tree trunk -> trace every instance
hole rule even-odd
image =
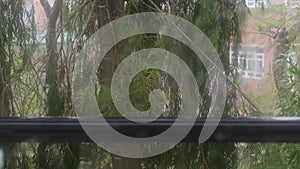
[[[46,87],[48,88],[47,95],[47,116],[64,116],[66,113],[65,107],[67,99],[65,99],[65,93],[62,92],[63,90],[60,84],[58,70],[59,66],[65,66],[63,65],[58,65],[59,55],[57,49],[57,22],[59,18],[59,15],[62,11],[62,0],[55,0],[53,7],[51,7],[47,0],[40,0],[46,14],[48,21],[46,39],[46,55],[47,59],[46,70]],[[74,169],[78,168],[79,162],[79,144],[68,144],[68,143],[61,145],[60,150],[55,148],[51,145],[43,143],[39,145],[37,159],[38,157],[38,168],[56,168],[60,166],[53,161],[49,160],[53,154],[53,150],[49,149],[56,149],[56,151],[61,151],[63,160],[63,164],[64,168],[69,169]]]
[[[10,90],[9,83],[10,70],[11,68],[10,63],[7,63],[7,56],[8,58],[7,53],[5,47],[7,46],[5,42],[6,38],[5,39],[6,35],[5,36],[6,31],[3,28],[4,25],[2,25],[2,19],[0,19],[0,117],[8,117],[10,114],[10,110],[9,106],[10,104],[9,97],[10,99],[9,93],[10,95],[9,88]],[[0,4],[2,7],[1,1]],[[2,8],[0,11],[1,12],[2,12]]]

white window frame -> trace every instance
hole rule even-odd
[[[256,2],[255,1],[257,0],[246,0],[246,3],[247,7],[252,8],[256,7]]]
[[[295,8],[300,6],[300,0],[284,0],[285,7],[286,6],[290,8]]]
[[[245,1],[248,8],[249,7],[250,8],[261,7],[261,5],[263,2],[265,7],[266,5],[266,0],[247,0]]]
[[[238,71],[242,76],[244,78],[258,79],[262,79],[264,76],[264,62],[265,57],[264,53],[264,49],[260,47],[244,47],[239,51],[238,60],[238,68],[237,66]],[[257,62],[261,62],[261,71],[258,72],[257,70],[248,70],[250,69],[249,65],[249,61],[253,61],[257,63]],[[235,66],[233,62],[234,57],[233,56],[233,51],[231,47],[230,54],[230,64],[234,66]],[[240,65],[244,64],[245,64],[244,68],[240,68]]]

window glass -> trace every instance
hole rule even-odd
[[[260,78],[263,76],[264,68],[264,55],[263,50],[262,48],[250,47],[244,47],[240,52],[240,53],[238,56],[238,65],[236,66],[235,67],[239,69],[241,75],[242,73],[243,77],[244,78]],[[235,57],[233,56],[233,52],[231,48],[231,63],[233,64],[234,62]]]
[[[62,141],[58,143],[50,141],[50,134],[56,133],[63,138],[67,137],[59,131],[60,124],[66,125],[68,121],[91,117],[96,120],[104,116],[104,120],[115,119],[135,124],[125,130],[136,134],[139,124],[132,119],[148,121],[159,119],[197,119],[206,119],[215,117],[248,119],[267,117],[276,121],[273,117],[289,117],[297,119],[300,114],[300,0],[206,0],[178,1],[162,0],[158,1],[146,0],[1,0],[0,8],[0,136],[11,135],[15,137],[10,130],[15,119],[25,120],[39,120],[41,125],[28,131],[39,134],[46,142],[36,142],[36,138],[25,139],[18,142],[10,142],[0,139],[0,169],[37,168],[43,169],[52,168],[72,169],[99,168],[120,168],[128,164],[128,168],[148,169],[199,168],[203,169],[212,168],[249,169],[276,168],[300,168],[299,143],[261,143],[259,138],[256,143],[216,143],[208,142],[204,144],[192,143],[183,143],[155,157],[135,159],[118,157],[108,150],[91,142]],[[147,27],[143,27],[139,19],[134,18],[132,22],[127,21],[114,25],[119,19],[142,14],[146,16],[150,12],[166,14],[172,18],[168,20],[163,17],[146,17]],[[40,132],[49,119],[56,119],[55,123],[50,125],[58,127],[49,133]],[[150,52],[129,60],[147,49],[167,52],[156,57],[152,57],[155,53]],[[189,107],[194,111],[185,118],[184,112],[189,112]],[[139,134],[139,138],[146,138],[148,132]],[[96,36],[104,28],[109,28],[100,36]],[[123,125],[113,128],[112,132],[118,131]],[[118,77],[122,75],[129,77],[130,81]],[[120,111],[118,103],[123,104],[124,111]],[[150,135],[162,130],[154,128]],[[150,64],[161,65],[161,70]],[[74,130],[67,125],[69,134]],[[186,21],[180,23],[175,16]],[[89,44],[90,40],[95,40],[97,44]],[[121,144],[120,149],[131,146]],[[106,133],[98,132],[103,139]],[[25,125],[23,132],[27,131],[29,125]],[[85,114],[78,113],[85,107]],[[220,119],[215,119],[214,123],[218,124]],[[101,63],[91,70],[98,61]],[[216,137],[224,137],[218,132]],[[74,136],[82,137],[80,132]],[[92,61],[93,56],[100,57]],[[242,134],[254,132],[250,130]],[[269,134],[275,137],[277,133]],[[220,76],[223,81],[219,84]],[[168,61],[163,63],[162,58]],[[89,86],[84,89],[80,86]],[[190,24],[194,26],[185,27]],[[93,106],[97,108],[94,112]]]

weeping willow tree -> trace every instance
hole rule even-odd
[[[167,0],[153,1],[91,0],[55,0],[52,6],[47,0],[40,0],[47,17],[46,50],[45,56],[46,60],[46,81],[44,86],[46,101],[44,116],[74,116],[74,112],[71,97],[71,84],[73,65],[76,54],[80,51],[85,41],[102,26],[115,19],[128,14],[150,11],[161,11],[185,18],[200,28],[209,38],[213,43],[218,52],[227,76],[232,74],[229,68],[229,49],[232,44],[236,52],[241,41],[241,23],[245,15],[245,4],[243,0],[210,1],[206,0],[188,1],[175,1]],[[236,168],[236,148],[234,144],[181,144],[169,152],[156,157],[145,159],[131,159],[112,156],[93,145],[57,144],[47,144],[43,143],[33,147],[34,154],[34,168],[79,168],[79,157],[92,159],[92,168],[110,168],[110,161],[114,167],[131,168]],[[133,51],[151,47],[156,47],[169,50],[180,56],[190,67],[198,81],[201,95],[205,101],[200,108],[202,117],[206,117],[210,104],[209,95],[206,84],[202,82],[207,80],[208,74],[200,60],[197,60],[195,54],[183,44],[167,37],[161,37],[157,35],[137,35],[118,44],[109,52],[101,64],[97,73],[99,79],[96,90],[99,107],[105,116],[119,116],[112,103],[110,92],[110,83],[113,72],[120,62]],[[11,9],[22,9],[22,2],[1,1],[1,18],[0,22],[1,44],[1,77],[0,88],[1,96],[6,96],[0,98],[1,112],[10,115],[13,111],[11,91],[9,85],[12,74],[14,66],[14,62],[9,52],[13,52],[12,47],[12,41],[22,47],[27,43],[25,37],[32,40],[36,38],[29,38],[30,34],[26,35],[24,26],[20,20],[21,10],[15,11]],[[180,106],[180,93],[174,79],[162,71],[154,70],[145,70],[136,76],[130,88],[132,103],[140,110],[145,110],[149,108],[148,94],[154,89],[160,88],[169,96],[169,107],[164,116],[169,117],[176,116]],[[226,116],[236,116],[236,111],[234,106],[236,94],[235,88],[229,85],[226,108],[224,112]],[[19,165],[23,165],[22,169],[27,167],[24,159]],[[30,158],[24,154],[23,159]],[[11,165],[19,164],[11,161]],[[24,66],[27,58],[23,57],[24,61]],[[6,168],[21,168],[12,166]],[[12,40],[17,37],[17,41]],[[24,52],[29,50],[19,50]],[[30,29],[35,30],[34,26]]]
[[[192,22],[205,32],[213,43],[219,54],[227,75],[228,76],[232,73],[229,68],[229,48],[232,43],[236,54],[241,40],[241,23],[245,16],[246,10],[244,1],[203,1],[185,2],[163,1],[102,1],[84,1],[78,2],[78,10],[82,11],[78,14],[76,8],[70,12],[71,16],[70,25],[75,26],[72,29],[82,33],[77,45],[79,49],[84,41],[88,37],[108,22],[125,15],[139,12],[154,11],[156,12],[161,10],[187,19]],[[105,116],[119,116],[112,102],[110,92],[110,84],[112,75],[115,69],[122,60],[132,52],[141,49],[152,47],[157,47],[170,50],[179,55],[188,63],[192,70],[199,80],[200,91],[202,96],[206,102],[200,107],[203,117],[207,116],[208,108],[210,103],[206,85],[202,83],[208,77],[207,72],[201,62],[193,57],[193,53],[186,47],[182,44],[167,37],[160,37],[156,35],[137,35],[126,40],[118,44],[109,52],[100,66],[97,74],[99,79],[96,91],[99,107]],[[147,159],[130,159],[113,156],[113,167],[142,168],[183,168],[236,168],[236,148],[234,144],[206,144],[202,145],[194,144],[181,144],[171,151],[160,156]],[[170,103],[166,117],[174,116],[179,108],[180,97],[177,85],[171,77],[163,72],[156,70],[146,70],[136,76],[130,90],[132,102],[139,110],[145,110],[149,108],[148,94],[155,88],[162,88],[170,98]],[[234,106],[236,94],[235,88],[229,85],[228,90],[227,105],[224,114],[229,117],[237,114],[236,110]],[[117,163],[114,158],[119,160]],[[77,3],[70,3],[73,5]]]
[[[104,10],[106,7],[109,13],[117,13],[119,17],[128,14],[150,11],[158,12],[162,11],[182,17],[190,21],[200,28],[210,39],[213,43],[219,54],[227,76],[232,75],[229,66],[229,46],[233,44],[236,55],[241,41],[241,24],[245,16],[247,10],[244,1],[203,1],[199,0],[194,2],[188,1],[128,1],[125,6],[124,2],[114,3],[119,11],[112,11],[110,3],[102,3],[105,5],[97,6]],[[202,97],[205,101],[200,108],[202,118],[207,115],[210,102],[206,84],[204,83],[207,79],[208,75],[201,61],[197,60],[192,51],[180,43],[167,37],[162,37],[155,35],[139,35],[130,38],[120,43],[105,57],[106,59],[101,63],[98,74],[100,90],[97,97],[101,111],[107,116],[119,116],[113,105],[110,94],[109,85],[114,70],[122,60],[124,58],[134,51],[146,48],[153,47],[166,49],[180,56],[190,67],[198,81]],[[180,144],[173,150],[157,157],[142,159],[142,165],[138,165],[135,165],[139,161],[135,160],[130,168],[141,168],[141,166],[145,168],[237,168],[236,160],[237,160],[236,148],[234,144],[206,144],[202,145],[194,144]],[[177,85],[171,77],[163,72],[156,70],[147,70],[138,74],[133,81],[130,90],[132,104],[140,110],[147,110],[149,106],[148,96],[151,91],[156,88],[162,88],[170,99],[170,103],[166,116],[171,117],[175,116],[180,107],[180,96]],[[224,112],[225,116],[233,116],[237,114],[235,103],[236,93],[235,88],[229,85],[228,89],[227,104]],[[123,164],[130,164],[130,159],[123,159]],[[111,16],[107,15],[108,18],[114,19],[115,15]],[[98,14],[103,17],[103,13]],[[100,23],[93,21],[94,24]]]
[[[19,109],[15,100],[14,92],[15,92],[20,90],[15,88],[13,84],[22,84],[21,74],[28,68],[29,58],[33,51],[35,44],[33,37],[35,37],[35,30],[30,26],[34,25],[32,11],[29,10],[25,10],[24,5],[22,1],[17,1],[1,0],[0,3],[0,96],[0,117],[9,117],[19,115]],[[14,168],[28,168],[30,165],[26,162],[28,158],[27,153],[21,148],[22,144],[10,143],[5,143],[3,146],[6,159],[5,164],[5,168],[11,169]]]
[[[46,40],[46,78],[45,87],[47,90],[46,115],[54,117],[71,116],[75,114],[72,110],[71,95],[71,78],[65,78],[70,76],[70,70],[64,59],[69,58],[63,53],[64,34],[63,27],[62,29],[64,23],[63,18],[63,12],[69,12],[67,11],[62,11],[65,5],[62,0],[55,0],[51,7],[49,0],[39,0],[42,6],[47,17]],[[74,169],[79,167],[79,145],[71,143],[61,144],[48,144],[42,143],[38,146],[37,155],[36,153],[37,168],[72,168]],[[62,45],[59,52],[58,49],[58,42],[59,36],[59,34],[62,38],[60,42]],[[68,72],[67,76],[65,72]]]
[[[246,9],[244,8],[242,1],[198,1],[194,2],[174,2],[170,5],[171,13],[189,20],[201,29],[208,37],[212,42],[217,51],[224,66],[225,73],[227,76],[232,73],[229,68],[229,53],[230,45],[233,45],[236,52],[241,41],[241,24],[245,16]],[[173,165],[176,168],[237,168],[236,160],[237,160],[236,148],[234,144],[205,144],[201,145],[195,144],[180,144],[173,151],[154,158],[145,160],[145,161],[150,166],[146,168],[171,168]],[[201,117],[206,117],[209,110],[210,102],[206,82],[208,75],[207,71],[201,62],[201,61],[195,59],[195,55],[186,47],[171,40],[167,41],[167,49],[173,49],[175,53],[182,57],[185,62],[189,65],[195,76],[198,80],[199,90],[204,101],[200,107]],[[234,87],[229,84],[228,90],[227,103],[224,112],[224,116],[233,116],[237,113],[235,110],[235,99],[236,95]],[[160,159],[170,159],[165,162]]]
[[[32,48],[35,44],[32,38],[35,34],[34,30],[28,27],[33,22],[24,23],[24,17],[31,17],[27,15],[29,11],[25,11],[22,1],[13,2],[2,0],[0,6],[1,13],[0,24],[0,46],[1,44],[0,53],[1,54],[0,69],[1,73],[0,78],[0,94],[1,92],[0,105],[1,111],[0,116],[5,117],[13,116],[14,111],[12,88],[11,86],[13,77],[18,77],[21,73],[27,66],[29,54]]]

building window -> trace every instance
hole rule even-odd
[[[246,0],[246,3],[247,7],[251,8],[260,7],[263,5],[265,6],[266,4],[264,0]]]
[[[255,6],[255,0],[246,0],[246,3],[247,7],[252,8],[256,7]]]
[[[287,7],[295,8],[300,6],[300,0],[285,0],[284,3]]]
[[[238,71],[242,76],[242,77],[249,78],[254,78],[258,79],[263,77],[264,69],[264,49],[262,48],[248,47],[244,47],[239,51],[238,58],[234,57],[233,55],[233,51],[231,48],[230,57],[230,62]]]

